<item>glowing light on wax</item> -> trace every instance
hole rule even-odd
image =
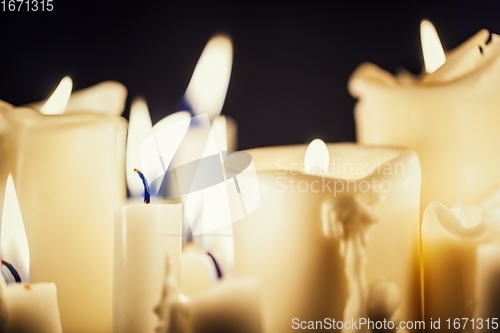
[[[67,104],[71,94],[73,84],[71,78],[67,77],[64,77],[59,84],[53,93],[48,99],[41,107],[40,110],[43,114],[48,115],[55,115],[64,113]]]
[[[313,175],[326,175],[327,173],[329,161],[329,152],[325,142],[320,139],[315,139],[307,147],[304,159],[305,169],[305,173]]]
[[[446,59],[445,53],[442,46],[440,39],[437,32],[435,28],[431,22],[427,20],[422,20],[420,27],[421,42],[425,68],[426,73],[433,73],[440,67],[445,63]]]
[[[127,185],[132,197],[138,197],[142,194],[144,189],[140,182],[137,182],[137,176],[133,169],[141,165],[140,148],[142,143],[150,133],[152,128],[152,124],[148,108],[145,99],[138,98],[132,104],[130,114],[127,138],[126,159],[126,177]]]
[[[9,174],[7,180],[2,214],[1,225],[0,238],[1,258],[11,264],[17,271],[23,282],[29,281],[29,267],[30,257],[28,243],[23,220],[12,176]],[[12,281],[10,274],[6,274],[7,280]]]
[[[225,98],[231,74],[232,58],[232,42],[227,36],[219,35],[212,38],[205,47],[198,61],[187,89],[185,95],[195,114],[200,115],[206,113],[211,121],[220,114]]]

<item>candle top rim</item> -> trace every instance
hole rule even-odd
[[[68,113],[56,114],[42,114],[39,110],[26,106],[21,107],[15,107],[11,109],[4,110],[0,109],[0,114],[3,113],[5,117],[17,124],[28,127],[51,127],[64,126],[65,128],[70,125],[81,127],[87,125],[93,125],[101,123],[115,122],[117,125],[128,126],[125,118],[116,115],[83,111],[73,111]]]
[[[409,148],[400,146],[391,146],[363,145],[355,143],[326,143],[330,157],[330,164],[341,163],[350,163],[354,165],[358,163],[368,163],[374,169],[354,177],[349,175],[348,179],[355,181],[360,181],[378,173],[382,175],[385,167],[393,167],[400,163],[405,164],[407,168],[417,169],[419,173],[420,166],[418,157],[415,151]],[[304,155],[307,148],[308,144],[296,145],[274,146],[249,149],[242,151],[251,155],[257,172],[271,172],[287,170],[287,171],[300,172],[300,166],[304,164]],[[329,172],[323,176],[326,178],[339,179],[344,179],[345,175]],[[301,175],[315,177],[314,175],[308,175],[301,171]],[[284,162],[289,163],[284,170]],[[271,164],[270,160],[276,162]],[[278,164],[279,160],[283,163]]]

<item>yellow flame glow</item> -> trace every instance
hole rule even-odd
[[[232,45],[231,40],[226,36],[220,35],[214,37],[208,42],[201,55],[193,73],[191,80],[186,91],[186,97],[197,116],[206,113],[211,121],[214,117],[220,114],[225,98],[230,78],[232,62]]]
[[[327,173],[329,161],[329,152],[325,142],[320,139],[314,139],[308,146],[305,155],[304,161],[305,167],[305,171],[307,174],[326,175]]]
[[[23,220],[12,176],[9,174],[7,179],[2,213],[0,239],[2,258],[13,265],[20,275],[23,282],[27,282],[29,275],[29,267],[30,257],[28,243]]]
[[[445,53],[442,46],[440,39],[435,28],[431,22],[427,20],[422,20],[420,27],[421,42],[424,61],[425,69],[426,73],[433,73],[440,67],[445,63],[446,59]]]
[[[67,77],[64,77],[59,84],[51,96],[47,100],[39,110],[44,114],[49,115],[53,115],[60,114],[64,113],[67,104],[71,94],[73,84],[71,78]]]
[[[226,118],[223,116],[218,116],[213,120],[212,125],[212,132],[217,145],[218,150],[221,151],[227,151],[228,149],[227,129],[227,125]]]
[[[143,191],[143,185],[138,179],[137,175],[133,170],[136,168],[141,168],[140,148],[142,143],[150,133],[152,128],[152,123],[147,105],[145,99],[135,99],[132,104],[130,113],[127,140],[126,163],[126,175],[127,185],[132,196],[137,197],[142,195]]]

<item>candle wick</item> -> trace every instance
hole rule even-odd
[[[150,191],[148,182],[146,178],[142,172],[139,169],[135,168],[134,167],[134,172],[138,173],[138,174],[142,181],[144,186],[144,203],[146,204],[150,204]]]
[[[211,253],[207,252],[207,254],[212,260],[214,264],[216,271],[217,277],[219,280],[222,279],[223,273],[222,275],[222,271],[220,267],[220,266],[215,258]]]
[[[22,282],[21,278],[19,274],[12,264],[9,263],[3,260],[1,260],[1,265],[3,265],[7,267],[7,268],[10,272],[14,278],[14,279],[16,283],[20,283]]]

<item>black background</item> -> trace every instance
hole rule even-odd
[[[422,2],[338,1],[313,2],[299,1],[254,3],[246,2],[207,2],[85,1],[53,0],[54,10],[50,12],[16,12],[0,11],[0,99],[19,105],[46,98],[64,75],[73,78],[75,90],[106,80],[115,80],[124,84],[129,92],[126,118],[131,98],[141,95],[146,98],[154,122],[175,111],[185,90],[202,49],[211,36],[219,32],[231,34],[234,47],[234,60],[231,80],[223,112],[235,118],[239,127],[239,148],[300,143],[305,143],[317,137],[329,142],[355,140],[353,113],[354,100],[346,89],[348,77],[361,62],[370,61],[392,72],[401,66],[416,74],[422,69],[419,33],[420,20],[427,18],[434,23],[447,50],[454,48],[482,28],[500,33],[500,2],[444,1]]]

